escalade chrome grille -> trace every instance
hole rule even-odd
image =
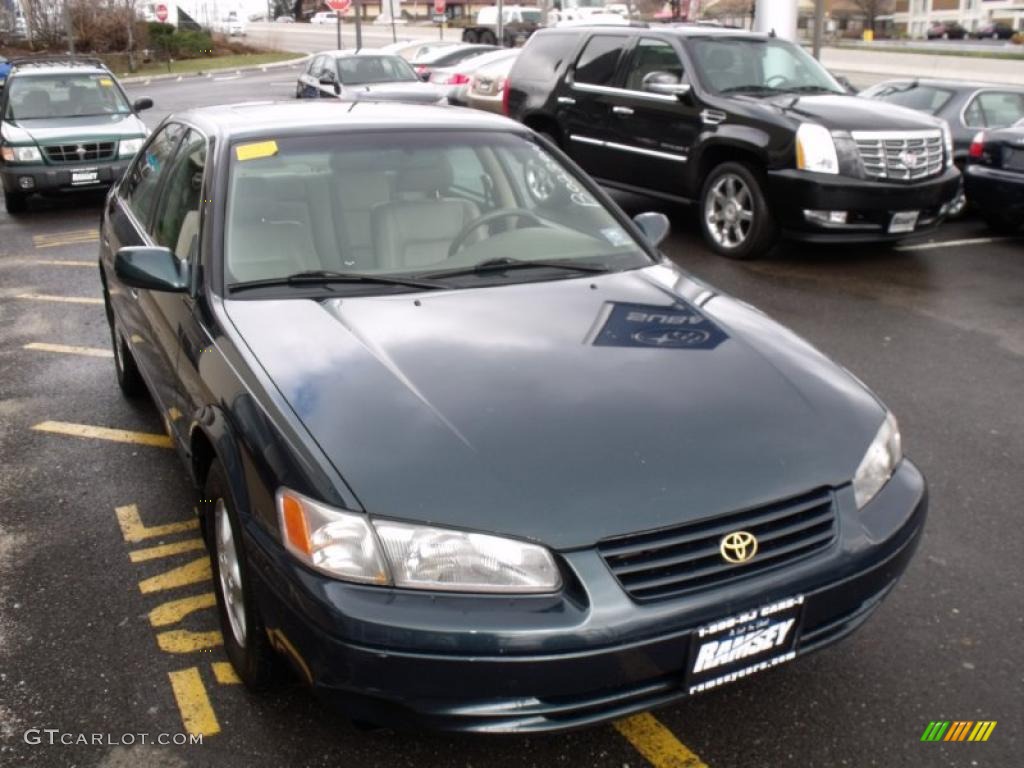
[[[744,511],[673,528],[609,539],[597,544],[600,554],[625,591],[636,600],[656,600],[746,577],[793,561],[824,549],[835,540],[837,530],[833,493],[828,489],[820,489],[801,496]],[[737,565],[725,561],[719,549],[722,536],[738,530],[749,531],[759,539],[757,553],[748,563]]]
[[[886,132],[865,131],[852,133],[868,178],[902,181],[913,181],[930,177],[941,173],[944,163],[942,134],[937,130],[924,130],[920,131]]]
[[[93,161],[113,159],[116,148],[116,142],[86,142],[75,144],[47,145],[43,147],[47,157],[51,162],[56,163],[88,162]]]

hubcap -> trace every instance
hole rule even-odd
[[[715,181],[705,201],[704,212],[707,229],[716,243],[723,248],[732,249],[742,245],[749,236],[754,219],[753,198],[747,184],[736,174],[726,174]]]
[[[239,646],[245,646],[246,632],[246,621],[244,607],[244,596],[242,580],[236,545],[229,517],[223,499],[218,499],[215,506],[215,541],[219,575],[219,582],[230,627],[235,640]]]

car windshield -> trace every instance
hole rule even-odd
[[[711,90],[720,93],[748,93],[753,95],[776,92],[828,92],[841,94],[845,91],[820,64],[800,47],[779,39],[746,39],[710,37],[695,39],[692,43],[695,61],[702,83]]]
[[[421,131],[269,138],[235,145],[232,149],[225,233],[225,282],[230,286],[300,275],[307,281],[325,273],[441,280],[441,273],[459,272],[458,281],[521,281],[576,275],[586,271],[628,269],[652,263],[647,251],[575,174],[531,138],[510,132]],[[493,268],[496,260],[559,262],[554,266],[531,268],[520,263],[506,272]],[[330,287],[343,291],[355,282]],[[477,274],[475,270],[482,262],[490,263]],[[378,284],[369,289],[389,290]]]
[[[932,114],[937,114],[947,104],[954,94],[952,90],[912,82],[880,86],[865,93],[868,97]]]
[[[340,59],[338,63],[342,83],[346,85],[364,85],[389,82],[402,82],[419,80],[407,62],[399,56],[354,56],[347,58]]]
[[[126,114],[132,111],[110,74],[82,74],[50,75],[34,75],[14,77],[9,85],[9,96],[5,119],[16,120]]]

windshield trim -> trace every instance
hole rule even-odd
[[[86,72],[72,71],[58,74],[50,72],[17,73],[15,77],[9,78],[4,89],[6,105],[1,119],[17,122],[25,120],[63,120],[84,117],[106,117],[130,115],[135,114],[131,104],[119,81],[110,72]],[[22,81],[43,80],[50,80],[65,77],[83,75],[89,77],[102,77],[109,78],[112,82],[112,86],[119,98],[119,109],[115,112],[81,114],[38,116],[23,117],[14,115],[12,99],[10,97],[13,88],[18,87]]]

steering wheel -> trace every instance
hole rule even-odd
[[[468,236],[475,230],[484,225],[500,219],[513,217],[524,218],[539,226],[547,226],[544,220],[536,214],[526,209],[517,207],[513,208],[505,208],[484,214],[469,222],[454,238],[448,250],[449,259],[463,247]]]
[[[777,74],[766,79],[766,85],[770,87],[775,87],[772,82],[777,80],[779,85],[783,85],[788,84],[792,82],[789,78],[781,74]]]

